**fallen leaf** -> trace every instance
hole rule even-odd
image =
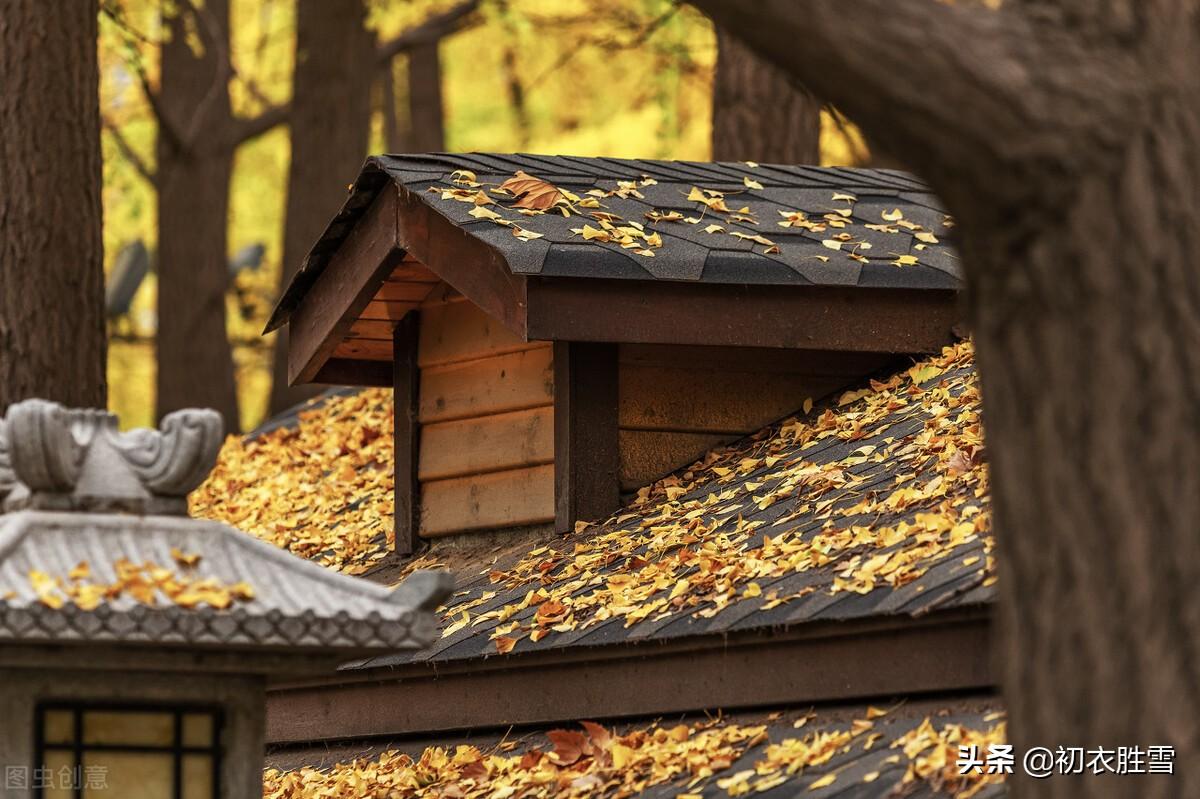
[[[510,192],[517,200],[513,207],[539,210],[545,210],[551,207],[563,197],[562,192],[552,184],[528,174],[518,169],[514,177],[507,179],[498,188]]]

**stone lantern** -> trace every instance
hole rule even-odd
[[[0,433],[0,619],[0,796],[108,799],[247,799],[262,795],[265,686],[274,675],[328,671],[344,660],[427,645],[436,630],[433,611],[450,591],[449,576],[440,572],[416,572],[394,590],[327,570],[220,523],[187,517],[185,495],[203,481],[214,464],[221,440],[220,416],[207,410],[184,410],[165,417],[160,430],[117,431],[115,416],[101,411],[68,409],[39,399],[10,406]]]

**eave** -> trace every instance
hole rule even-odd
[[[281,684],[268,693],[268,743],[286,745],[456,730],[567,723],[582,719],[603,719],[744,708],[856,701],[874,698],[991,690],[997,683],[990,652],[991,620],[990,605],[976,605],[919,616],[876,617],[671,641],[646,641],[525,653],[434,664],[419,661],[391,667],[343,671],[325,678]]]

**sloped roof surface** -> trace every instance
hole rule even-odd
[[[908,173],[888,170],[530,155],[470,154],[380,155],[367,160],[343,207],[313,248],[267,324],[268,331],[282,325],[371,202],[385,186],[392,182],[501,254],[513,274],[716,283],[957,289],[962,281],[956,255],[946,241],[952,224],[926,185]],[[497,187],[522,172],[571,194],[547,211],[520,211],[512,194]]]
[[[937,608],[988,603],[993,597],[989,496],[972,347],[966,341],[883,381],[873,382],[710,454],[698,464],[644,489],[636,502],[607,521],[501,559],[487,568],[456,566],[452,552],[416,564],[448,566],[457,575],[458,589],[442,615],[440,641],[418,653],[368,661],[369,666],[425,659],[439,661],[487,657],[502,652],[599,645],[891,614],[921,614]],[[193,512],[228,520],[269,540],[347,569],[383,556],[375,516],[390,499],[390,416],[386,392],[369,390],[331,398],[299,414],[296,428],[277,428],[249,442],[229,442],[210,481],[194,495]],[[248,518],[265,493],[305,517],[297,524],[283,510]],[[354,558],[329,557],[342,541],[353,542]]]
[[[633,724],[612,730],[589,722],[570,729],[535,732],[496,743],[465,742],[402,752],[391,750],[319,770],[308,767],[289,772],[267,770],[264,794],[265,799],[301,799],[319,796],[360,796],[374,789],[381,795],[409,797],[565,796],[720,797],[738,796],[882,799],[893,796],[992,799],[1006,795],[1003,775],[957,774],[958,746],[973,745],[986,754],[988,745],[1005,742],[1005,718],[991,700],[972,699],[882,709],[865,706],[816,712],[776,711],[694,721]]]
[[[428,650],[370,660],[366,665],[476,658],[502,652],[600,645],[894,614],[923,614],[935,609],[988,602],[993,596],[989,496],[971,345],[965,342],[892,377],[841,396],[803,417],[789,419],[731,446],[711,452],[702,462],[642,491],[637,502],[608,519],[475,576],[463,575],[447,610],[441,640]]]
[[[395,591],[322,568],[219,523],[174,517],[68,512],[24,511],[0,516],[0,641],[23,643],[80,641],[202,645],[217,644],[238,648],[279,647],[321,648],[333,654],[384,651],[419,645],[429,638],[433,607],[446,595],[445,574],[416,574]]]

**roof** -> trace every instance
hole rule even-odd
[[[1006,795],[1003,775],[959,774],[956,763],[961,745],[978,746],[980,752],[1006,740],[1005,719],[992,699],[964,699],[880,708],[866,705],[817,712],[792,710],[762,711],[729,717],[689,718],[627,724],[615,728],[584,721],[564,729],[508,734],[499,742],[452,738],[436,746],[390,749],[321,769],[306,767],[286,772],[270,769],[265,776],[264,798],[279,799],[373,793],[410,797],[558,796],[721,797],[741,795],[854,799],[881,799],[897,796],[992,799]]]
[[[396,590],[335,573],[216,522],[167,517],[24,511],[0,517],[0,641],[19,643],[113,642],[154,644],[221,645],[228,648],[322,648],[334,655],[413,648],[424,643],[431,635],[432,611],[444,593],[440,574],[426,573],[406,581]]]
[[[376,659],[370,665],[416,660],[458,660],[521,652],[724,633],[826,620],[926,614],[935,609],[987,604],[995,596],[988,485],[972,346],[964,342],[887,379],[874,381],[705,456],[700,462],[642,490],[634,503],[603,522],[483,566],[456,565],[454,552],[440,557],[456,574],[458,590],[443,614],[441,639],[423,652]],[[235,521],[257,535],[351,571],[382,559],[385,547],[378,533],[391,490],[387,393],[369,389],[357,394],[328,397],[299,416],[298,426],[274,429],[247,442],[229,441],[211,480],[193,496],[193,511]],[[274,523],[291,504],[304,522]]]
[[[384,155],[368,158],[344,205],[313,248],[267,324],[268,332],[284,324],[383,188],[393,184],[496,253],[513,275],[726,284],[810,285],[920,289],[957,289],[962,283],[957,258],[946,240],[953,224],[926,185],[908,173],[884,170],[473,153],[469,154]],[[550,183],[554,194],[539,188],[532,199],[523,190],[534,184],[503,183],[524,177]]]
[[[0,426],[0,460],[5,468],[6,514],[0,516],[0,641],[11,644],[116,643],[238,650],[306,650],[330,659],[416,647],[428,641],[433,630],[433,609],[448,595],[448,574],[416,573],[394,590],[327,570],[218,522],[192,519],[183,514],[183,496],[206,476],[217,454],[220,422],[214,411],[185,410],[166,416],[162,431],[138,430],[118,434],[115,416],[97,410],[69,410],[48,401],[28,400],[11,406]]]
[[[383,389],[367,389],[359,391],[334,390],[279,415],[244,437],[228,436],[209,479],[188,497],[191,515],[223,521],[302,557],[347,574],[361,574],[385,559],[393,534],[393,416],[392,391]]]

